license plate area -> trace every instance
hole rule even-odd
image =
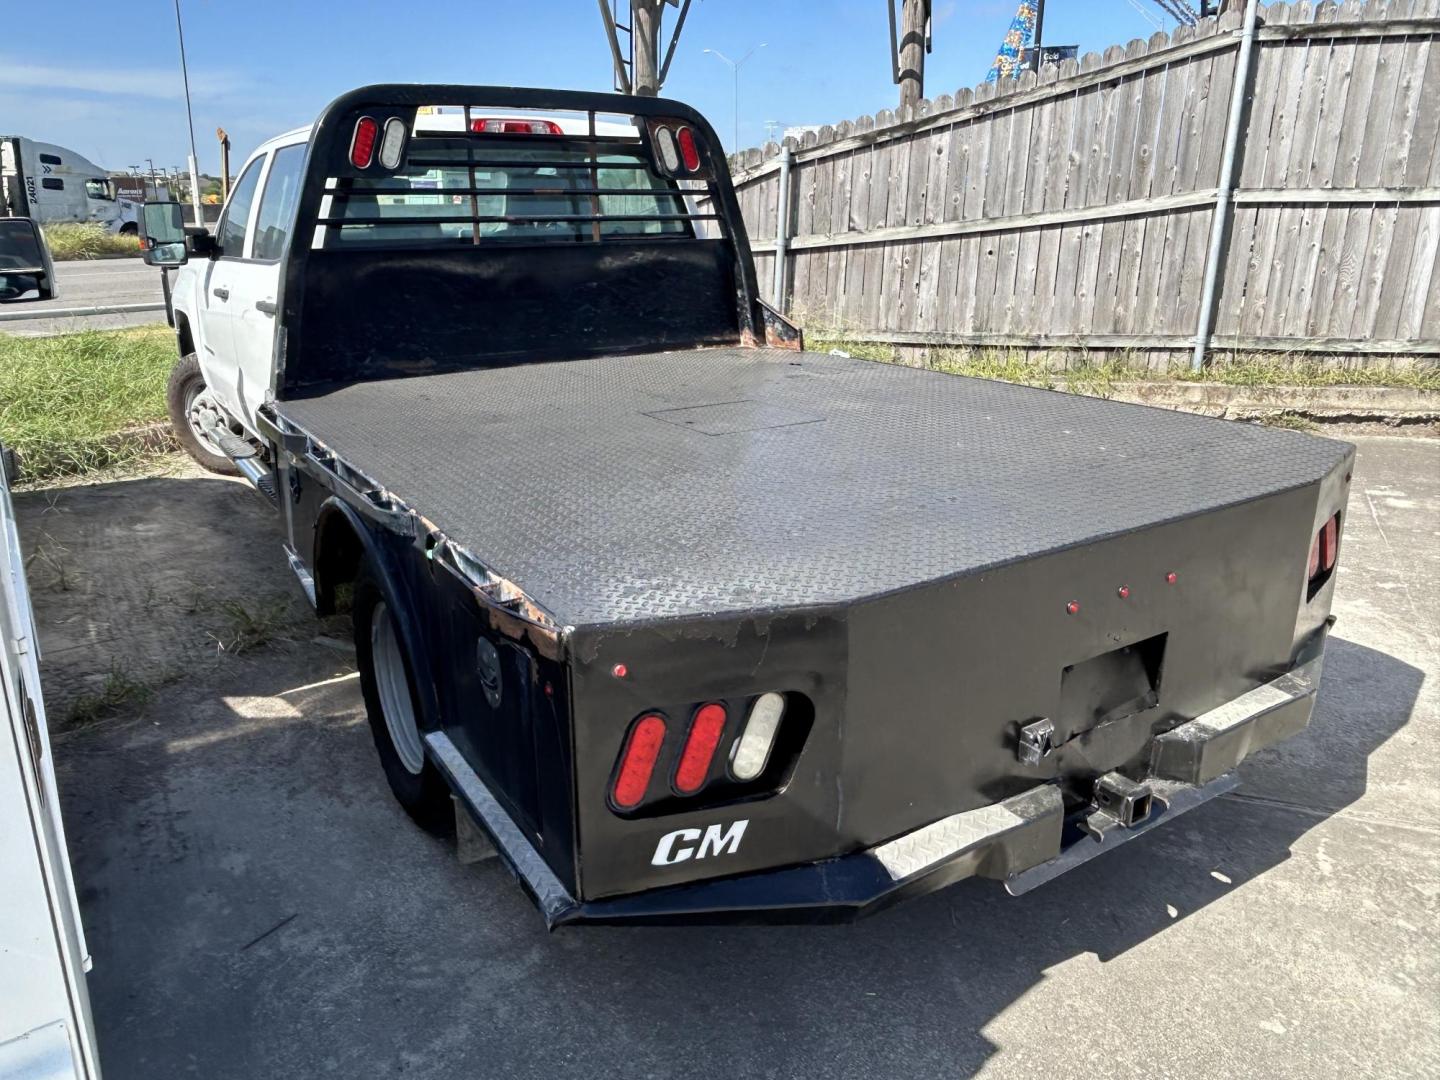
[[[1054,718],[1057,742],[1063,743],[1098,726],[1138,714],[1159,705],[1164,658],[1168,634],[1163,633],[1110,651],[1062,669],[1059,710]]]

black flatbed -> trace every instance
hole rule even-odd
[[[716,348],[584,359],[361,383],[320,396],[276,403],[276,411],[428,518],[497,573],[514,581],[564,626],[612,624],[715,613],[836,604],[988,568],[1315,483],[1344,458],[1346,445],[1298,433],[843,357],[763,348]]]

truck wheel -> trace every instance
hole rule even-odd
[[[182,357],[172,370],[167,387],[167,405],[175,437],[185,451],[204,469],[222,475],[239,475],[238,469],[209,436],[200,419],[207,411],[219,414],[218,408],[210,398],[196,355],[192,353]]]
[[[425,754],[409,658],[389,605],[368,570],[363,570],[355,588],[352,608],[355,640],[362,691],[376,749],[393,795],[415,822],[433,835],[449,835],[455,825],[448,783]]]

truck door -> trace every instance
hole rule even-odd
[[[278,147],[272,154],[262,181],[249,258],[236,268],[230,303],[232,307],[235,353],[238,366],[237,392],[243,421],[254,431],[254,415],[270,390],[276,319],[276,304],[283,256],[294,217],[305,154],[305,143]]]
[[[217,256],[203,269],[201,301],[202,315],[198,342],[200,366],[210,392],[237,419],[245,416],[240,393],[241,370],[237,348],[237,323],[244,307],[249,273],[247,263],[257,193],[266,158],[262,155],[251,160],[237,181],[216,228]]]
[[[70,870],[38,678],[38,648],[8,492],[0,475],[0,866],[4,866],[4,886],[0,890],[0,1076],[99,1080],[85,975],[89,962]]]

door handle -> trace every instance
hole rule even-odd
[[[226,288],[220,287],[212,288],[212,294],[216,297],[223,301],[227,301],[231,292]]]
[[[259,300],[254,305],[257,310],[271,317],[275,316],[277,312],[277,307],[274,301],[266,300]]]

